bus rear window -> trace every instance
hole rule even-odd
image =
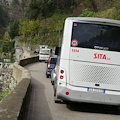
[[[115,51],[119,51],[120,53],[120,27],[107,25],[96,24],[88,23],[84,23],[74,22],[73,25],[71,41],[71,47],[79,47],[84,48],[97,49],[104,50]]]
[[[51,58],[51,64],[56,64],[57,60],[57,58]]]

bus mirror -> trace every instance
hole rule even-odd
[[[55,55],[59,55],[60,53],[60,47],[56,47],[55,50]]]
[[[50,53],[52,54],[52,49],[50,49]]]

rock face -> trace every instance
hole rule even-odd
[[[5,90],[11,89],[11,90],[15,88],[17,84],[17,81],[13,78],[12,74],[13,76],[13,64],[8,63],[4,63],[4,64],[5,65],[1,64],[2,67],[0,69],[0,92],[7,91]]]

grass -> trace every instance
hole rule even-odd
[[[11,91],[11,89],[7,89],[9,90],[2,92],[4,93],[0,93],[0,101],[6,97]]]

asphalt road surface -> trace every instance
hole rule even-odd
[[[58,103],[54,103],[53,90],[53,88],[50,81],[50,78],[46,78],[45,73],[46,67],[46,63],[39,62],[32,64],[31,64],[25,67],[30,70],[32,78],[31,82],[31,86],[27,96],[27,101],[24,106],[23,110],[25,111],[21,112],[21,116],[20,120],[120,120],[120,110],[117,108],[119,107],[112,106],[93,104],[77,103],[73,103],[71,102],[63,104]]]

